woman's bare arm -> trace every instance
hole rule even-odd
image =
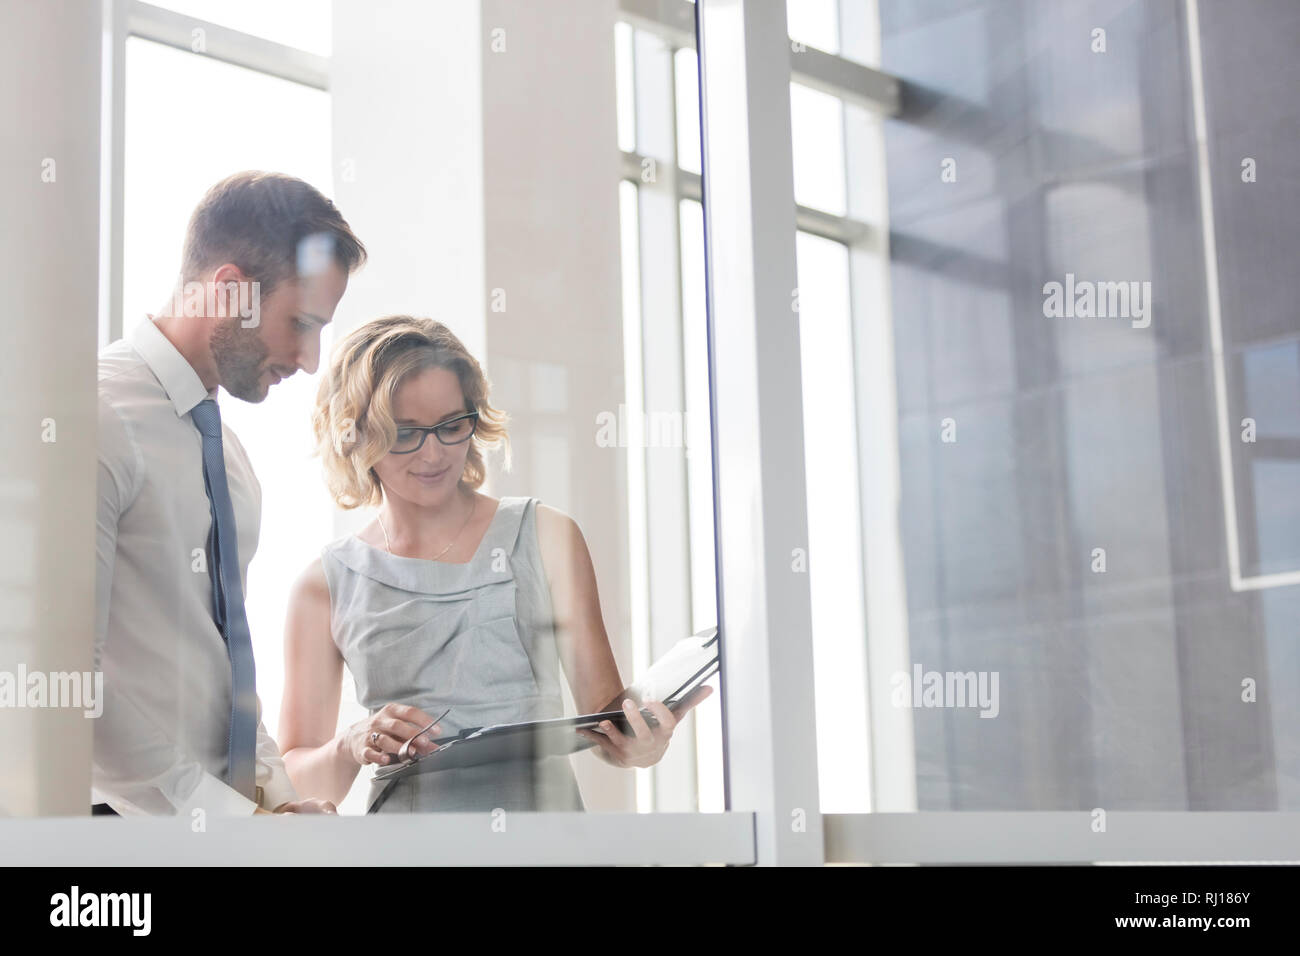
[[[537,508],[539,541],[551,591],[555,616],[558,651],[581,714],[622,708],[630,731],[624,734],[607,719],[596,729],[580,729],[576,733],[598,746],[593,753],[606,762],[619,767],[648,767],[658,763],[668,748],[672,734],[682,718],[711,694],[712,687],[704,686],[681,702],[675,714],[661,701],[640,701],[627,698],[603,623],[594,570],[584,538],[573,519],[544,505]],[[651,713],[657,724],[652,728],[642,714],[642,706]]]
[[[545,505],[538,505],[536,511],[539,545],[550,588],[555,619],[557,650],[580,714],[596,712],[621,701],[624,688],[603,621],[594,568],[586,542],[575,521],[564,513]]]
[[[330,597],[322,564],[318,558],[296,581],[290,593],[285,640],[285,682],[279,727],[280,744],[287,770],[297,792],[323,797],[339,804],[347,794],[360,767],[347,750],[345,735],[336,734],[342,685],[343,660],[332,640],[330,625]]]

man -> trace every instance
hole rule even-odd
[[[328,800],[299,800],[261,720],[244,601],[247,568],[257,545],[261,512],[260,489],[242,445],[222,423],[215,399],[219,385],[243,401],[260,403],[273,385],[303,369],[310,374],[318,368],[321,328],[331,320],[351,273],[365,261],[366,251],[331,201],[305,182],[277,174],[249,172],[233,175],[211,189],[190,217],[179,284],[169,304],[101,353],[99,364],[99,473],[96,668],[104,674],[104,710],[96,722],[92,787],[95,814],[246,814],[276,812],[336,812]]]

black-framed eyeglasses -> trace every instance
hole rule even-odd
[[[475,431],[478,417],[478,411],[472,411],[433,426],[401,426],[397,429],[396,438],[389,450],[390,454],[410,454],[419,451],[428,435],[433,433],[441,444],[450,446],[463,443],[471,438]]]

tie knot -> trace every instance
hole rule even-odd
[[[195,425],[204,437],[221,437],[221,424],[219,408],[213,399],[205,399],[194,407],[191,414]]]

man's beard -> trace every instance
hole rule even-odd
[[[214,321],[214,327],[210,337],[210,346],[221,384],[229,394],[241,400],[253,403],[262,402],[268,393],[262,387],[263,364],[269,353],[257,330],[243,328],[239,316]]]

